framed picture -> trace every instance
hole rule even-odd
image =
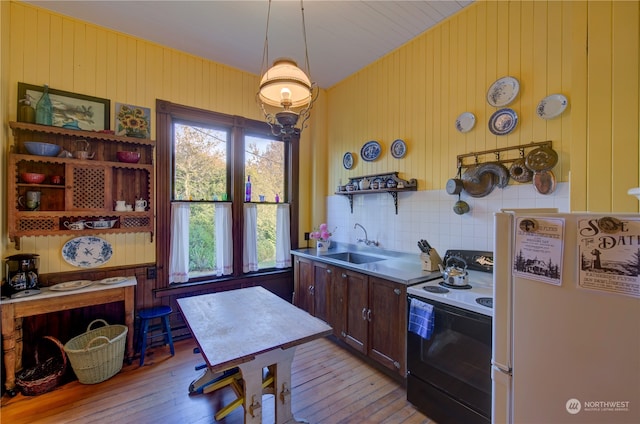
[[[115,134],[139,138],[150,138],[151,122],[151,109],[143,107],[120,103],[116,103],[115,114],[116,123]]]
[[[49,94],[53,107],[53,126],[61,127],[67,124],[72,124],[76,121],[79,128],[83,130],[93,130],[98,131],[110,129],[110,100],[101,98],[58,90],[53,89],[49,87]],[[18,111],[21,105],[19,101],[28,95],[32,106],[35,110],[44,90],[44,87],[18,82]]]

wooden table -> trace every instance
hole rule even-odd
[[[70,291],[55,291],[48,288],[42,288],[40,294],[19,298],[1,300],[2,330],[4,361],[6,376],[5,386],[9,394],[15,394],[15,373],[21,362],[21,358],[17,358],[17,353],[22,354],[21,340],[16,340],[16,321],[25,317],[83,307],[120,301],[124,301],[125,324],[128,328],[126,354],[128,359],[133,358],[134,310],[135,288],[137,281],[135,277],[131,277],[124,281],[115,285],[102,284],[95,282],[91,285],[81,289]]]
[[[179,299],[177,303],[211,372],[215,373],[235,367],[240,367],[244,384],[244,423],[261,423],[262,386],[263,368],[268,367],[276,368],[274,377],[276,424],[294,421],[291,409],[291,366],[296,346],[327,335],[331,333],[331,327],[265,289],[260,286]]]

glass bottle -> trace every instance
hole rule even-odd
[[[36,106],[36,123],[46,125],[52,125],[53,112],[53,108],[51,100],[49,96],[48,90],[48,85],[45,84],[43,93]]]
[[[35,109],[31,105],[30,96],[27,94],[25,94],[25,98],[19,101],[21,104],[19,116],[19,122],[35,123]]]
[[[245,186],[245,202],[251,202],[251,182],[250,177],[249,175]]]

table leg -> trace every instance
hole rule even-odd
[[[274,389],[276,424],[295,422],[306,423],[306,420],[295,420],[291,408],[291,367],[295,351],[295,347],[284,350],[277,349],[258,355],[251,361],[239,365],[244,383],[244,400],[245,424],[262,423],[262,372],[264,367],[275,365]]]
[[[125,320],[125,324],[128,328],[127,338],[126,357],[128,363],[130,363],[134,355],[134,347],[133,343],[134,337],[134,319],[135,297],[135,286],[128,286],[124,288],[124,304]]]
[[[3,359],[6,373],[5,388],[10,395],[15,395],[15,374],[16,352],[15,327],[14,310],[14,304],[3,305],[1,314],[2,318],[2,333]]]

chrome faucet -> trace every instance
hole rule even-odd
[[[364,230],[365,238],[363,239],[357,239],[357,243],[362,242],[369,246],[369,245],[378,246],[378,242],[373,240],[369,240],[368,237],[366,229],[360,224],[359,223],[355,223],[354,228],[355,229],[358,227],[362,228],[363,232]]]

